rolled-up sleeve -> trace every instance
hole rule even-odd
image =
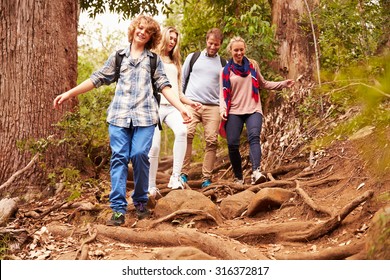
[[[114,82],[115,82],[115,54],[117,53],[113,52],[109,57],[103,66],[103,67],[96,71],[91,74],[90,78],[95,87],[97,88],[103,85],[108,85]]]
[[[166,86],[172,87],[169,81],[165,72],[163,64],[159,55],[157,58],[156,69],[153,77],[154,81],[154,87],[159,91],[157,92],[161,92],[163,88],[168,87]]]

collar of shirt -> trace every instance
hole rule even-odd
[[[125,54],[129,59],[130,55],[131,48],[131,44],[130,42],[129,46],[122,50],[123,51],[119,54]],[[150,50],[145,48],[140,57],[140,60],[142,60],[142,58],[143,58],[145,54],[150,57],[152,57],[153,56],[151,51]]]
[[[217,53],[213,56],[211,56],[208,54],[206,49],[204,50],[205,56],[210,57],[217,57],[218,55],[218,53]]]

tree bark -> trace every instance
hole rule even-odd
[[[302,18],[307,18],[308,13],[304,1],[286,0],[272,0],[271,2],[272,16],[272,24],[277,27],[276,34],[276,39],[280,44],[278,48],[279,58],[276,66],[282,75],[286,78],[290,78],[295,79],[302,75],[302,79],[312,82],[316,63],[315,62],[315,53],[313,37],[310,26],[309,20],[302,21]],[[318,4],[318,0],[308,0],[308,3],[311,8]]]
[[[27,151],[18,149],[18,143],[32,139],[42,139],[59,132],[52,125],[58,122],[63,112],[74,106],[75,102],[70,102],[62,107],[62,111],[54,111],[52,105],[53,100],[56,95],[75,86],[77,78],[77,39],[78,1],[68,0],[41,1],[31,0],[2,0],[0,4],[0,61],[0,99],[1,103],[0,118],[0,184],[5,182],[14,172],[24,167],[34,155]],[[57,163],[64,160],[64,153],[58,150],[45,154],[47,166],[53,166]],[[25,176],[36,182],[45,175],[36,164]]]

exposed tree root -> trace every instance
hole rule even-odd
[[[166,156],[168,157],[164,157],[164,159],[159,160],[159,170],[170,170],[172,168],[173,160],[173,156]]]
[[[213,221],[218,225],[219,225],[218,221],[211,215],[206,212],[201,210],[191,209],[185,209],[183,210],[178,210],[166,216],[161,218],[154,221],[150,224],[149,228],[153,228],[159,224],[163,222],[171,220],[176,217],[178,216],[185,215],[194,215],[198,217],[198,221],[200,219],[208,219]]]
[[[214,168],[214,172],[216,172],[220,170],[226,169],[226,170],[220,178],[221,180],[226,174],[226,173],[230,171],[232,167],[231,168],[231,164],[230,161],[227,161],[223,162],[219,165]]]
[[[232,169],[232,168],[231,164],[221,176],[219,179],[220,180],[222,180],[227,173]]]
[[[267,235],[274,234],[278,240],[278,236],[287,232],[295,232],[304,229],[309,229],[314,227],[314,222],[291,222],[289,223],[265,224],[258,224],[249,226],[245,226],[234,228],[219,228],[212,231],[214,233],[236,239],[244,239],[247,237],[257,237],[255,236],[261,237]]]
[[[343,246],[339,246],[325,249],[321,251],[315,252],[308,252],[291,254],[277,253],[273,256],[278,260],[340,260],[345,259],[358,253],[364,250],[365,242],[359,242],[359,243]]]
[[[333,165],[329,164],[317,170],[315,170],[305,171],[305,170],[301,172],[296,175],[289,178],[287,179],[290,180],[302,179],[302,178],[317,174],[321,173],[324,170]]]
[[[285,165],[280,167],[272,170],[267,171],[267,173],[271,173],[274,176],[282,175],[297,169],[302,169],[309,166],[309,164],[307,163],[295,163],[297,164]]]
[[[68,202],[65,201],[63,202],[58,203],[51,207],[47,209],[43,212],[39,214],[38,212],[34,211],[30,211],[26,213],[25,212],[25,216],[30,217],[36,219],[41,219],[52,212],[60,208]]]
[[[268,177],[270,181],[275,181],[277,180],[273,177],[272,173],[267,173],[267,177]]]
[[[321,237],[337,228],[349,213],[351,212],[359,205],[363,202],[369,199],[373,196],[374,192],[371,190],[366,192],[362,195],[358,197],[350,203],[343,208],[340,212],[335,214],[334,216],[323,223],[316,226],[312,229],[308,230],[308,231],[294,234],[290,233],[286,233],[286,235],[282,238],[287,241],[296,241],[301,242],[313,240]]]
[[[299,185],[299,181],[297,180],[295,180],[296,184],[296,190],[300,196],[301,196],[305,203],[311,207],[314,210],[318,212],[324,213],[330,216],[332,216],[332,212],[330,211],[329,210],[317,205],[310,197]]]
[[[262,189],[263,188],[282,187],[282,186],[293,187],[295,186],[295,182],[286,180],[278,180],[274,181],[270,181],[253,186],[251,185],[247,185],[247,189],[251,191],[256,192]]]
[[[92,204],[91,202],[87,202],[85,203],[75,203],[68,206],[69,207],[77,207],[70,215],[68,219],[69,220],[70,220],[77,215],[76,214],[82,211],[94,211],[101,210],[101,205],[97,204]]]
[[[322,178],[305,182],[302,182],[303,187],[304,186],[311,187],[320,185],[336,181],[339,181],[345,179],[345,178],[337,176],[332,176],[328,178]],[[328,177],[327,175],[326,177]]]
[[[218,184],[213,184],[206,188],[202,189],[201,190],[202,193],[207,196],[211,196],[216,194],[219,190],[227,189],[227,191],[225,191],[231,195],[235,194],[234,193],[233,189],[234,190],[237,192],[243,191],[247,188],[243,185],[236,184],[228,181],[219,181]]]
[[[90,243],[95,240],[96,240],[97,235],[97,231],[95,230],[96,231],[92,234],[90,233],[90,229],[89,231],[90,237],[89,237],[83,241],[81,245],[79,250],[76,253],[75,260],[87,260],[88,258],[88,243]]]
[[[132,244],[144,244],[154,246],[172,247],[173,246],[191,246],[195,247],[209,255],[219,259],[228,260],[250,259],[252,260],[269,259],[256,249],[234,240],[213,235],[199,232],[195,229],[179,228],[173,228],[172,230],[156,231],[148,231],[148,229],[132,229],[121,227],[110,227],[102,225],[96,225],[97,237],[102,236],[125,243]],[[48,230],[54,235],[61,235],[65,237],[69,236],[70,232],[69,227],[61,225],[49,225]]]

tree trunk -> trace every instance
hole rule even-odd
[[[54,97],[58,94],[75,86],[77,78],[77,39],[78,1],[68,0],[39,1],[35,0],[2,0],[0,4],[0,61],[0,99],[1,103],[0,118],[0,184],[4,182],[14,173],[25,166],[33,158],[33,153],[18,149],[18,144],[29,139],[42,139],[59,132],[52,125],[57,123],[65,110],[69,110],[74,105],[74,101],[64,105],[61,111],[54,111],[52,105]],[[48,166],[54,166],[57,162],[65,160],[62,152],[57,150],[46,153],[45,160]],[[37,183],[37,179],[42,179],[44,175],[38,164],[26,174]]]
[[[272,18],[272,24],[277,27],[276,38],[280,45],[278,49],[279,57],[277,68],[284,77],[295,79],[302,75],[302,78],[308,81],[312,81],[315,73],[316,73],[316,62],[313,36],[308,15],[308,11],[304,1],[286,0],[271,0]],[[308,3],[312,10],[313,5],[317,5],[319,0],[307,0]],[[306,19],[303,22],[302,18]]]

